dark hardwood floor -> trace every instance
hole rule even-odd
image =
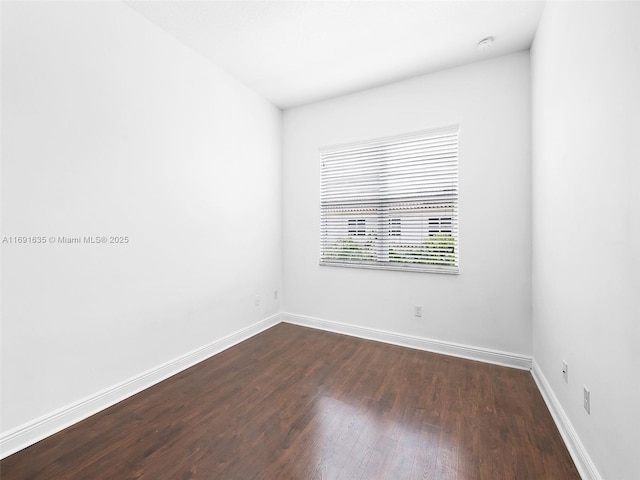
[[[568,480],[580,478],[529,372],[470,361],[284,324],[280,324],[98,414],[3,460],[0,465],[1,480],[74,479],[100,480],[158,479],[394,479],[473,480],[477,479]]]

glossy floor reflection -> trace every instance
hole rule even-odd
[[[2,480],[47,479],[241,479],[411,479],[456,480],[497,479],[537,480],[546,479],[578,480],[579,476],[529,372],[428,353],[285,324],[280,324],[72,427],[0,462]]]

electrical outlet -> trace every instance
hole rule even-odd
[[[564,383],[568,383],[568,366],[567,362],[563,361],[562,364],[562,368],[563,380],[566,382]]]
[[[274,291],[273,295],[275,301],[276,300],[278,299],[278,290],[274,290]]]
[[[585,386],[583,386],[584,390],[584,408],[589,415],[590,413],[590,390]]]
[[[420,305],[414,305],[414,316],[417,317],[422,317],[422,306]]]
[[[261,297],[257,296],[256,295],[254,303],[256,307],[260,305],[260,298]]]

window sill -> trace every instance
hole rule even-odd
[[[454,275],[460,275],[459,267],[451,268],[453,267],[429,266],[406,266],[395,264],[368,264],[343,262],[320,261],[319,266],[339,267],[380,270],[403,271],[422,273],[430,273]]]

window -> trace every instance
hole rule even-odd
[[[458,273],[458,126],[353,144],[330,147],[321,149],[321,265],[347,266],[445,273]]]
[[[366,219],[349,219],[348,222],[349,229],[348,231],[349,235],[355,236],[356,235],[360,236],[364,236],[366,231],[365,226]]]
[[[440,234],[452,234],[452,217],[431,217],[429,220],[429,236],[432,236]]]
[[[400,236],[401,234],[401,219],[399,218],[389,219],[389,236]]]

